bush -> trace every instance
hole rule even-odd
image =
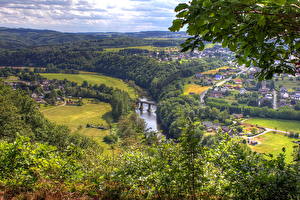
[[[103,138],[103,142],[107,143],[108,144],[113,144],[117,142],[118,141],[118,137],[114,135],[108,135]]]
[[[74,146],[70,146],[65,151],[65,153],[61,153],[56,147],[39,143],[32,143],[28,137],[18,136],[13,144],[4,141],[0,142],[0,186],[4,186],[9,191],[31,191],[40,187],[43,188],[43,184],[47,184],[52,183],[53,187],[55,187],[55,183],[69,182],[76,183],[82,179],[83,175],[81,166],[78,160],[82,155],[79,149]]]

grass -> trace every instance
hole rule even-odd
[[[133,88],[128,86],[125,82],[120,79],[115,78],[94,73],[86,72],[82,72],[79,74],[73,74],[53,73],[41,73],[42,76],[48,79],[55,79],[62,80],[66,79],[70,81],[75,82],[79,84],[86,80],[89,84],[104,84],[110,87],[117,88],[124,91],[128,92],[131,98],[136,98],[137,96],[136,92]]]
[[[187,95],[191,93],[198,94],[200,94],[204,92],[210,88],[212,86],[202,86],[195,84],[187,84],[186,86],[185,84],[184,91],[184,95]]]
[[[110,104],[106,103],[95,103],[97,104],[87,103],[87,99],[84,99],[85,104],[82,106],[55,106],[43,107],[41,110],[45,117],[51,121],[61,125],[65,125],[68,126],[72,133],[76,133],[75,132],[91,137],[101,144],[100,145],[104,147],[104,149],[108,149],[110,146],[101,141],[103,141],[103,137],[109,134],[109,130],[103,130],[92,128],[86,128],[86,124],[102,125],[108,127],[107,120],[111,120],[111,108]]]
[[[296,80],[297,79],[289,80],[289,78],[286,78],[283,80],[282,81],[280,77],[278,81],[275,81],[275,85],[278,90],[281,87],[279,86],[283,86],[287,88],[289,92],[295,91],[294,90],[294,88],[300,88],[300,81]]]
[[[212,48],[216,45],[218,45],[218,43],[209,43],[205,45],[205,49]]]
[[[160,47],[148,46],[133,46],[131,47],[127,47],[111,48],[106,48],[105,51],[110,52],[117,52],[121,50],[128,49],[140,49],[152,51],[160,49],[158,48]]]
[[[204,74],[208,74],[206,75],[211,74],[215,74],[219,72],[219,70],[231,68],[227,66],[225,66],[211,70],[203,72],[201,73]]]
[[[9,76],[3,79],[5,80],[3,81],[8,82],[12,82],[19,81],[19,78],[16,76]]]
[[[275,129],[283,131],[292,132],[299,132],[300,134],[300,121],[290,120],[274,119],[256,118],[253,118],[246,120],[243,122],[256,125],[268,128]]]
[[[294,143],[291,141],[295,141],[298,139],[290,138],[282,134],[270,132],[263,135],[259,136],[254,139],[260,143],[254,146],[250,145],[249,145],[252,150],[261,153],[271,154],[276,155],[280,154],[282,152],[282,148],[286,148],[286,161],[290,164],[293,160],[293,155],[292,157],[293,150],[293,146],[294,146],[298,145]]]
[[[128,49],[139,49],[151,51],[157,51],[168,50],[173,51],[177,51],[180,49],[177,47],[156,47],[152,46],[148,45],[150,46],[138,46],[126,47],[110,48],[106,48],[105,51],[108,52],[117,52],[121,50]]]

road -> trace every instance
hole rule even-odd
[[[54,109],[58,108],[56,107],[65,106],[66,105],[66,101],[64,101],[64,103],[60,105],[52,107],[53,108],[46,109],[40,112],[48,111]]]
[[[257,135],[248,137],[246,138],[252,139],[257,137],[261,135],[263,135],[269,132],[276,132],[288,134],[289,132],[277,130],[268,128],[264,128],[267,129],[263,132]]]
[[[273,109],[277,110],[275,109],[277,109],[277,93],[275,89],[273,91]]]
[[[217,83],[213,86],[212,87],[216,86],[217,87],[221,86],[227,82],[233,79],[233,76],[230,77],[221,81]],[[206,103],[204,101],[204,99],[208,91],[207,89],[206,91],[201,93],[199,97],[201,105],[202,104]],[[249,69],[245,69],[241,71],[234,75],[236,76],[240,75],[240,74],[245,72]]]

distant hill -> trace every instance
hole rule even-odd
[[[95,40],[109,38],[129,37],[148,38],[181,38],[186,37],[186,34],[182,32],[178,33],[174,33],[166,31],[150,31],[130,33],[118,33],[110,32],[104,33],[100,32],[74,33],[65,33],[56,31],[48,30],[42,30],[19,28],[10,28],[0,27],[0,49],[9,50],[28,48],[36,46],[53,45],[61,44],[65,43],[81,41],[90,40]]]
[[[0,48],[5,49],[14,49],[30,47],[34,46],[49,45],[59,44],[76,41],[83,40],[91,40],[104,38],[107,36],[85,34],[71,33],[63,33],[55,31],[47,30],[24,29],[22,28],[16,29],[4,28],[0,28]]]

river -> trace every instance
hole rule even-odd
[[[146,129],[154,131],[159,131],[159,125],[157,121],[156,110],[156,103],[155,105],[151,105],[151,112],[148,112],[148,105],[146,104],[143,105],[143,110],[140,110],[138,106],[136,109],[136,113],[145,121],[146,125]],[[145,97],[141,98],[138,99],[141,101],[152,101]]]

